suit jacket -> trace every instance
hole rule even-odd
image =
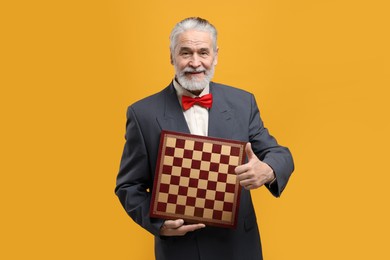
[[[150,200],[158,154],[159,139],[161,130],[168,130],[186,133],[190,133],[174,88],[172,82],[167,88],[130,106],[127,111],[126,140],[119,170],[115,192],[124,208],[134,221],[155,236],[155,251],[156,259],[162,260],[223,259],[235,259],[239,260],[262,259],[260,238],[254,209],[249,191],[242,189],[236,230],[216,227],[209,227],[189,233],[181,237],[164,237],[159,235],[159,229],[165,220],[149,217]],[[271,187],[266,186],[274,196],[280,196],[288,181],[294,167],[292,157],[288,149],[279,145],[263,125],[255,99],[253,95],[245,91],[212,82],[209,87],[213,97],[213,105],[209,112],[209,136],[251,142],[253,150],[257,156],[274,170],[277,180]]]

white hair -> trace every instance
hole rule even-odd
[[[210,33],[212,39],[213,47],[214,51],[217,51],[217,31],[215,27],[205,19],[198,17],[189,17],[176,24],[172,31],[170,35],[170,50],[172,55],[177,45],[177,39],[180,34],[186,31],[190,30],[194,30],[208,32]]]

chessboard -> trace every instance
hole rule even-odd
[[[245,142],[166,131],[162,131],[160,139],[160,145],[150,209],[150,216],[167,219],[184,219],[186,223],[201,223],[209,225],[232,228],[236,228],[241,189],[234,171],[235,167],[244,163],[245,157]]]

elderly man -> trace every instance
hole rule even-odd
[[[250,190],[264,186],[276,197],[280,196],[288,181],[294,167],[292,157],[288,149],[279,145],[263,125],[254,96],[248,92],[224,85],[211,82],[218,59],[217,32],[214,26],[202,18],[188,18],[175,25],[170,37],[171,62],[175,69],[175,76],[171,84],[160,92],[137,102],[128,108],[127,117],[126,142],[123,153],[115,191],[127,213],[141,226],[155,236],[155,253],[156,259],[182,260],[217,259],[231,260],[262,259],[262,250],[255,212],[251,198]],[[235,172],[242,188],[236,229],[207,226],[201,223],[195,224],[187,224],[181,219],[164,220],[150,217],[149,212],[154,175],[157,161],[160,132],[166,130],[247,142],[245,149],[248,161],[244,164],[236,167]],[[195,97],[204,98],[206,102],[195,102],[193,106],[189,106],[181,100]]]

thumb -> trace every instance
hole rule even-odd
[[[256,156],[253,151],[251,147],[251,143],[248,142],[245,147],[245,151],[249,161],[250,160],[252,159],[252,158]]]
[[[184,224],[184,221],[182,219],[178,219],[176,220],[167,220],[164,222],[164,226],[167,228],[178,228]]]

